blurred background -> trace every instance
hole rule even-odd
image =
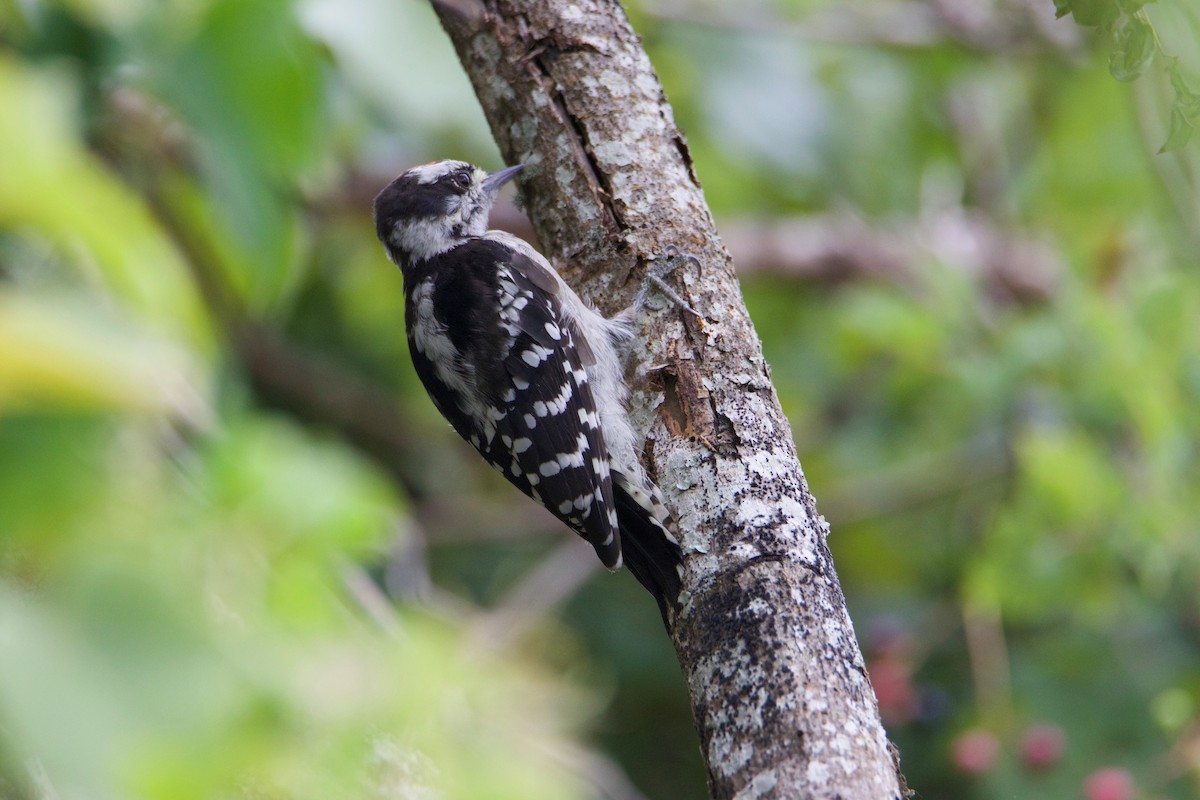
[[[410,165],[449,157],[502,166],[466,79],[427,5],[409,0],[0,0],[0,797],[10,800],[93,798],[704,798],[705,777],[677,665],[652,603],[627,574],[604,574],[587,548],[486,469],[436,414],[412,374],[403,334],[400,276],[378,247],[369,217],[372,195]],[[884,718],[921,798],[1184,798],[1200,796],[1200,198],[1200,11],[1191,0],[940,0],[637,1],[628,8],[667,89],[745,292],[833,549]],[[498,224],[529,234],[512,204],[496,211]]]

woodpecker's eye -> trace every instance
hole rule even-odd
[[[461,190],[465,190],[469,188],[472,182],[472,176],[470,172],[465,171],[462,171],[451,174],[450,178],[454,185]]]

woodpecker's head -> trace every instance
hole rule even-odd
[[[466,162],[447,160],[416,167],[402,174],[381,191],[374,201],[374,218],[378,235],[391,259],[400,266],[426,260],[486,231],[489,211],[501,186],[513,178],[524,166],[519,164],[490,174]]]

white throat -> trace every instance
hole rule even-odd
[[[393,246],[405,253],[415,262],[423,261],[445,252],[471,238],[481,236],[486,232],[491,198],[473,194],[457,199],[457,205],[444,216],[410,219],[396,224],[391,237]]]
[[[463,235],[456,235],[446,218],[428,218],[407,221],[402,225],[396,225],[392,235],[392,244],[398,250],[406,254],[414,262],[423,261],[445,252],[462,243],[467,237]]]

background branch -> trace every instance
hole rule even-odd
[[[720,237],[737,265],[737,275],[764,274],[800,282],[837,284],[855,281],[879,281],[903,285],[912,283],[935,262],[962,271],[983,284],[993,299],[1025,305],[1041,304],[1054,298],[1065,265],[1058,249],[1037,232],[1000,225],[991,215],[958,205],[941,208],[925,208],[917,218],[879,223],[847,210],[801,216],[719,218]],[[351,179],[332,205],[336,207],[368,207],[379,187],[392,179],[388,174],[360,174]],[[491,212],[492,227],[511,232],[538,246],[537,234],[525,213],[502,197]]]
[[[1031,0],[994,0],[990,2],[964,2],[960,0],[942,0],[930,3],[893,0],[871,4],[822,9],[800,20],[781,19],[779,14],[730,5],[723,12],[719,7],[679,0],[654,0],[645,10],[654,17],[671,22],[711,26],[716,28],[776,36],[786,35],[814,42],[856,45],[880,45],[898,48],[928,48],[946,40],[971,49],[1009,53],[1016,49],[1030,50],[1040,48],[1069,54],[1080,49],[1082,37],[1077,29],[1055,24],[1053,6]]]

